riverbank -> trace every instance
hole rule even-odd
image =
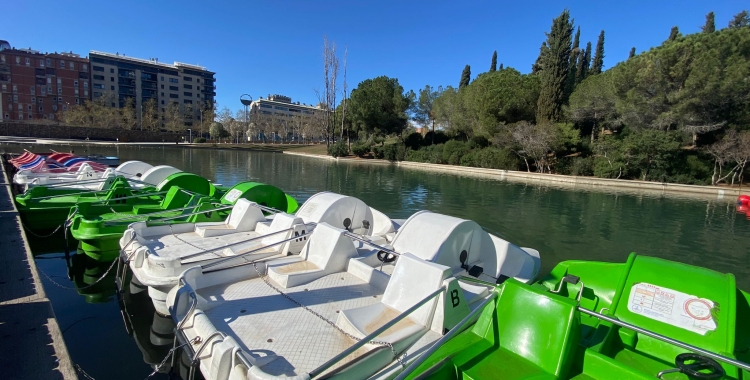
[[[6,348],[0,356],[0,365],[3,369],[4,378],[15,379],[78,379],[74,369],[58,323],[50,302],[45,293],[19,215],[12,198],[11,185],[3,162],[2,167],[0,203],[0,288],[0,335],[4,338]]]
[[[749,188],[689,185],[646,181],[613,179],[582,176],[574,176],[493,169],[480,168],[441,164],[422,163],[405,161],[399,161],[393,164],[406,169],[422,170],[459,175],[526,183],[533,182],[544,184],[552,184],[570,188],[578,188],[606,190],[619,189],[628,190],[634,192],[646,192],[650,194],[670,194],[706,197],[733,201],[741,194],[750,193]],[[312,158],[361,163],[384,164],[391,164],[386,160],[349,158],[335,158],[325,155],[286,151],[283,153]]]

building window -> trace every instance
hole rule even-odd
[[[182,86],[186,89],[192,89],[192,85],[185,84]]]
[[[78,85],[78,81],[74,81],[74,86],[77,87]]]
[[[172,91],[177,91],[180,89],[176,86],[169,86],[169,89]]]
[[[84,97],[88,97],[88,90],[84,90]]]
[[[38,99],[38,104],[41,105],[43,104],[43,99],[41,98]]]
[[[113,90],[115,90],[115,86],[113,85],[109,87],[111,87],[111,90],[115,91]]]
[[[52,94],[52,87],[53,86],[49,85],[47,87],[47,93]]]
[[[59,97],[58,100],[58,102],[62,103],[63,102],[63,98],[61,97]]]
[[[164,92],[161,92],[160,95],[161,96],[163,97],[164,96]]]
[[[32,103],[36,103],[36,98],[34,97],[31,98]]]
[[[88,82],[86,81],[83,82],[83,87],[86,88],[88,88]]]
[[[16,64],[20,64],[20,57],[18,56],[16,56]]]
[[[191,104],[193,103],[192,100],[186,99],[184,101],[185,104]]]
[[[2,92],[6,92],[7,90],[7,86],[6,84],[2,84]]]
[[[19,120],[23,120],[23,114],[19,114],[18,117]]]
[[[75,95],[78,96],[79,94],[79,90],[80,89],[76,88],[74,90]]]
[[[36,87],[32,85],[31,87],[30,85],[30,93],[33,95],[35,95],[35,89]]]
[[[38,106],[38,112],[43,112],[43,106]]]
[[[186,76],[182,78],[186,81],[190,81],[188,82],[192,81],[192,77],[188,77]]]
[[[9,119],[9,114],[6,113],[5,115],[5,119]],[[3,57],[4,59],[4,56]],[[3,61],[4,63],[4,60]]]
[[[67,111],[67,104],[64,104],[63,107],[63,111]]]
[[[98,89],[103,89],[105,88],[103,84],[94,83],[93,86],[93,88]]]
[[[62,60],[60,62],[60,68],[64,69],[65,67],[65,62],[66,61]]]
[[[201,83],[201,80],[199,79],[197,79],[197,83]]]
[[[46,67],[45,66],[45,61],[42,59],[40,59],[39,62],[39,66],[42,68]]]
[[[46,95],[47,91],[46,93],[46,87],[42,86],[41,89],[41,93],[42,95]]]
[[[194,95],[190,92],[184,92],[184,94],[183,92],[184,96],[191,97]]]
[[[79,99],[77,98],[76,97],[75,102],[78,106],[79,102]]]
[[[114,82],[114,77],[110,77],[110,81],[113,82]]]
[[[178,83],[178,79],[176,78],[169,78],[169,82],[172,83]]]
[[[47,77],[49,78],[47,78],[47,83],[50,84],[52,83],[52,78]]]
[[[161,88],[162,89],[164,89],[164,85],[162,83]]]
[[[104,72],[104,68],[100,66],[91,66],[93,67],[93,71],[100,72]]]
[[[5,55],[0,55],[0,62],[5,63],[6,61]],[[6,118],[7,120],[7,116],[6,114]]]
[[[30,58],[25,58],[25,64],[26,66],[30,66]]]
[[[46,66],[51,66],[51,61],[48,57],[45,61],[46,61]]]
[[[69,62],[69,67],[72,71],[73,70],[75,69],[74,62]]]
[[[161,81],[164,81],[164,76],[161,76]]]
[[[115,70],[114,72],[114,68],[110,68],[110,73],[114,74]]]
[[[57,78],[57,82],[58,86],[61,86],[62,84],[62,80],[61,78]]]
[[[88,71],[88,66],[87,64],[83,64],[83,71]]]
[[[165,101],[164,103],[164,100],[161,100],[161,105],[164,105]]]
[[[28,111],[31,112],[32,112],[32,106],[30,103],[27,107]]]
[[[169,97],[175,99],[179,97],[179,95],[177,94],[170,94]]]
[[[60,87],[58,87],[57,90],[58,95],[62,95],[62,88]]]

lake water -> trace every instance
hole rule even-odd
[[[248,180],[261,181],[281,188],[301,203],[314,193],[327,190],[355,196],[393,218],[406,218],[416,211],[425,209],[476,221],[490,232],[521,246],[533,247],[541,252],[544,274],[561,260],[580,259],[624,262],[631,251],[736,274],[738,288],[750,291],[750,220],[735,211],[734,199],[715,200],[680,198],[612,192],[571,190],[535,184],[520,184],[405,169],[389,165],[346,163],[274,153],[181,148],[166,146],[132,147],[90,146],[25,146],[4,144],[0,148],[6,152],[57,150],[120,156],[121,161],[134,160],[171,165],[226,185]],[[146,293],[126,294],[123,307],[115,295],[112,274],[93,287],[82,289],[105,273],[109,265],[94,265],[75,253],[66,261],[62,239],[34,239],[30,237],[47,295],[51,300],[73,361],[96,379],[138,379],[146,377],[165,356],[172,343],[171,320],[155,315]],[[153,378],[168,379],[167,374],[159,374]]]

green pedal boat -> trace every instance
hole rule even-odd
[[[72,209],[81,204],[102,204],[106,205],[123,204],[131,206],[142,205],[158,205],[162,200],[164,195],[171,187],[178,186],[189,191],[207,195],[213,195],[222,192],[206,179],[191,173],[178,172],[167,177],[154,187],[150,186],[134,188],[130,180],[120,177],[110,177],[103,181],[98,190],[81,191],[80,189],[65,189],[53,186],[36,186],[15,197],[18,210],[24,224],[28,228],[37,232],[54,230],[60,227],[66,220],[70,214]]]
[[[664,379],[750,379],[750,301],[750,295],[736,288],[734,275],[632,253],[625,264],[584,261],[566,261],[556,266],[550,275],[536,285],[525,285],[511,279],[495,288],[495,298],[476,309],[478,320],[466,319],[402,373],[397,379]]]
[[[130,224],[136,222],[146,222],[151,225],[180,223],[217,222],[223,221],[228,215],[232,206],[238,199],[243,198],[288,213],[294,213],[298,207],[296,200],[274,186],[253,182],[241,182],[222,194],[220,198],[187,191],[178,186],[170,188],[159,204],[138,205],[120,204],[79,204],[70,217],[70,230],[74,238],[79,241],[79,248],[95,261],[113,261],[119,254],[119,240]]]

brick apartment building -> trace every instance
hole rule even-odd
[[[62,113],[69,107],[92,98],[89,60],[72,53],[43,53],[29,49],[14,49],[5,41],[0,40],[0,116],[5,121],[29,121],[44,120],[61,121]]]

